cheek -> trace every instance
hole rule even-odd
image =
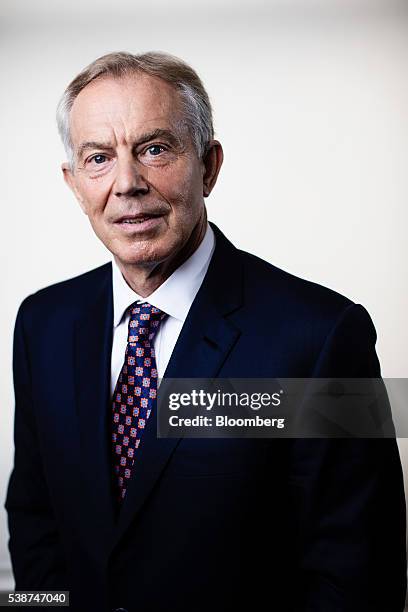
[[[173,214],[179,217],[184,216],[188,218],[195,217],[200,207],[200,203],[202,200],[202,186],[193,168],[183,168],[183,172],[172,169],[158,176],[152,184],[155,188],[167,201],[171,205]]]
[[[95,216],[104,211],[109,195],[111,186],[111,182],[104,177],[85,181],[82,183],[80,192],[88,215],[91,216]]]

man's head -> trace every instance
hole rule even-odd
[[[131,266],[153,268],[160,264],[167,266],[178,258],[184,259],[200,242],[206,223],[204,200],[214,186],[222,161],[222,146],[214,140],[210,102],[198,75],[181,60],[163,53],[152,53],[136,56],[124,53],[113,53],[98,59],[78,75],[67,88],[58,108],[58,125],[69,160],[63,167],[64,176],[89,219],[95,232],[123,268]]]

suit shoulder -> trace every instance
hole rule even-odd
[[[276,310],[282,308],[289,317],[292,313],[294,319],[305,319],[312,320],[313,318],[335,320],[350,307],[354,305],[353,301],[332,289],[311,281],[300,278],[254,255],[240,250],[244,268],[246,292],[253,298],[257,297],[263,304]]]
[[[243,295],[241,306],[230,315],[234,323],[241,332],[242,338],[246,337],[251,346],[257,347],[257,352],[265,358],[270,358],[269,368],[303,377],[312,375],[320,355],[327,355],[330,348],[331,367],[328,372],[351,372],[351,368],[340,370],[336,360],[344,357],[345,362],[351,363],[350,354],[354,355],[353,359],[357,362],[360,356],[363,364],[368,357],[372,365],[371,369],[359,370],[356,365],[356,372],[378,372],[374,348],[376,337],[375,329],[369,315],[365,309],[340,293],[316,283],[295,276],[247,252],[239,251],[235,262],[241,259]],[[277,351],[280,356],[278,362],[273,361]]]
[[[22,313],[27,316],[34,315],[41,313],[44,309],[48,309],[74,310],[78,308],[83,308],[87,301],[94,299],[95,294],[104,282],[110,279],[112,266],[110,262],[96,268],[69,279],[61,281],[40,289],[23,300],[19,310]]]

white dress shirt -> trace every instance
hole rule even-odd
[[[197,249],[180,267],[176,269],[168,279],[147,297],[143,298],[131,289],[124,278],[114,259],[112,261],[113,301],[113,340],[111,360],[111,394],[113,394],[121,369],[123,365],[128,335],[128,326],[130,315],[128,311],[130,305],[135,302],[141,303],[146,302],[160,309],[168,315],[161,324],[154,340],[157,370],[159,379],[163,376],[183,325],[195,297],[201,285],[208,268],[215,246],[215,237],[211,228],[208,224],[204,238]]]

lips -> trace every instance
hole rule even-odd
[[[136,215],[128,215],[120,217],[115,223],[124,224],[141,224],[146,221],[163,216],[159,213],[141,213]]]
[[[116,227],[122,232],[130,236],[140,235],[145,233],[157,231],[161,226],[164,213],[151,212],[146,212],[133,215],[125,215],[119,218],[115,223]]]

